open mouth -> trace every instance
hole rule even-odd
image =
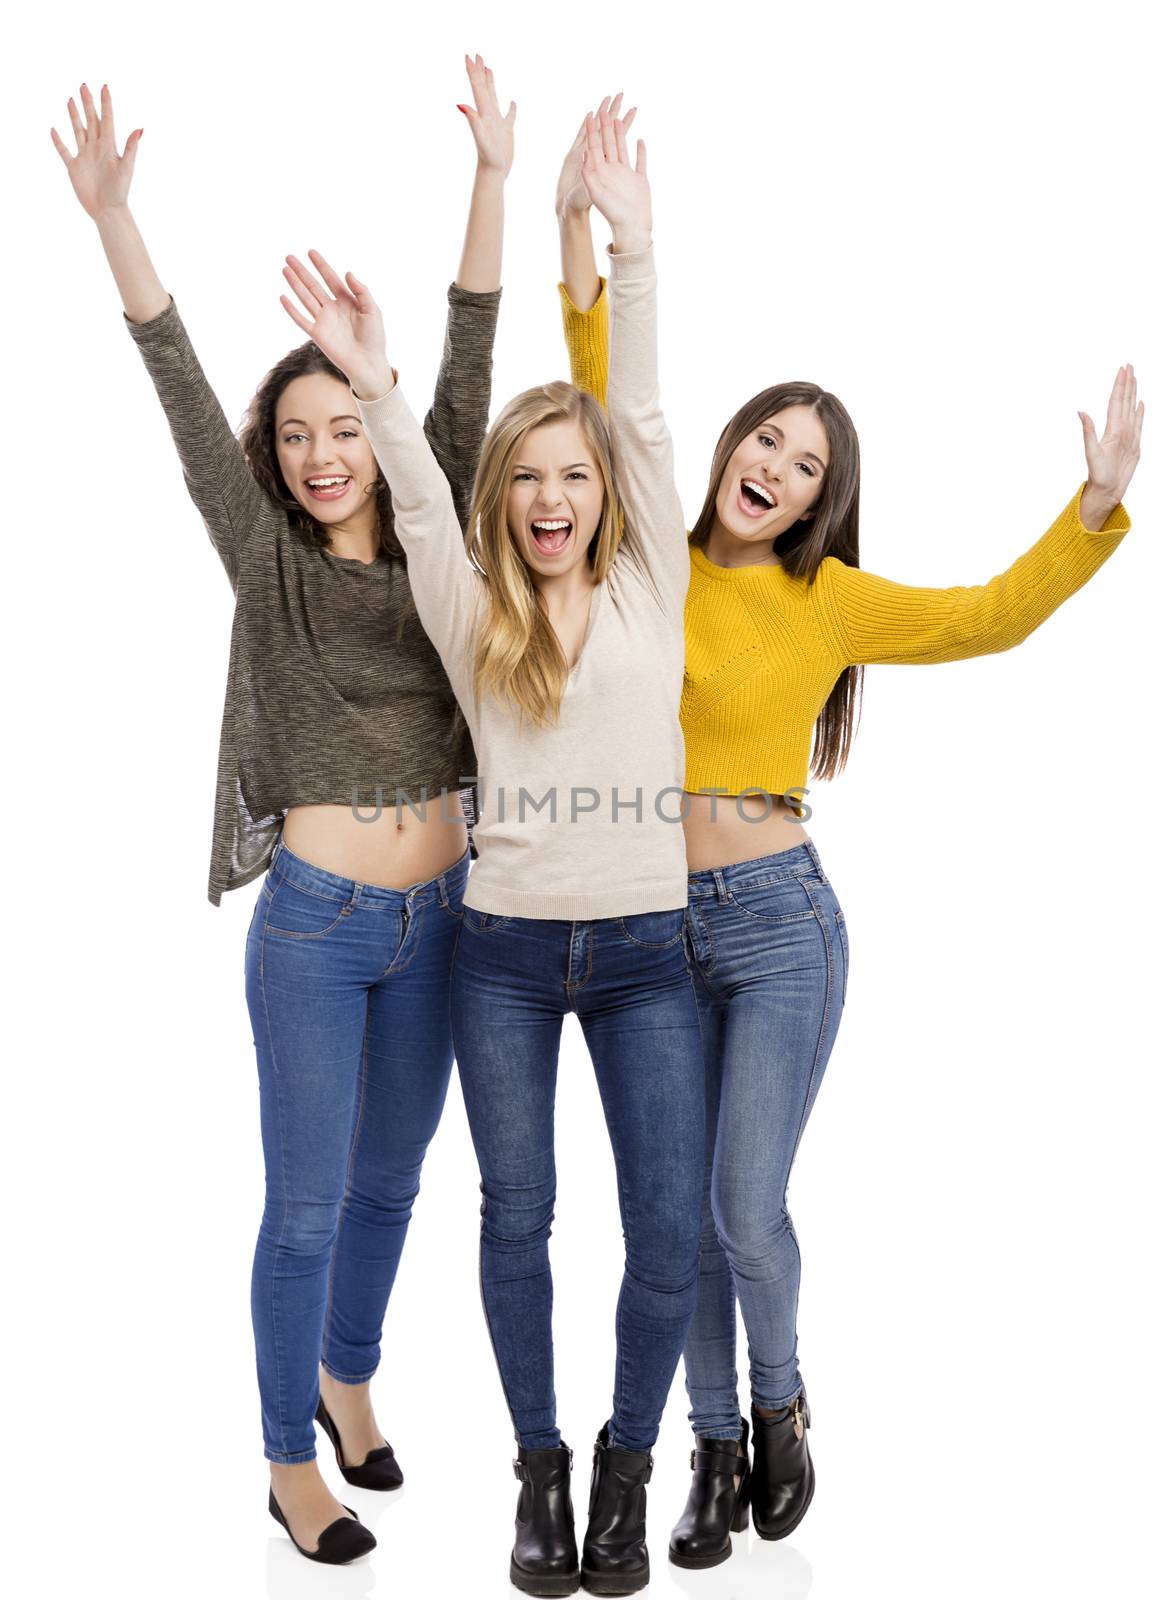
[[[305,486],[312,498],[323,500],[337,500],[345,494],[352,480],[347,476],[326,476],[305,480]]]
[[[739,499],[742,507],[748,514],[755,516],[764,516],[768,511],[777,508],[777,501],[771,490],[751,479],[745,479],[741,482]]]
[[[531,522],[531,534],[538,549],[543,553],[549,555],[556,555],[566,547],[573,533],[573,524],[565,519],[548,519]]]

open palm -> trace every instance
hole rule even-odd
[[[597,118],[592,115],[586,118],[586,147],[583,159],[582,176],[593,203],[615,230],[628,230],[633,234],[648,234],[652,227],[652,211],[650,189],[646,172],[646,151],[644,141],[637,141],[636,166],[631,164],[623,121],[599,110]]]
[[[383,319],[366,286],[348,272],[344,281],[316,250],[307,253],[323,282],[319,282],[297,257],[288,255],[283,273],[304,310],[304,314],[284,295],[280,296],[283,308],[333,363],[343,371],[356,392],[365,397],[376,396],[392,386],[391,372],[386,355]]]
[[[486,66],[482,57],[478,55],[472,59],[467,55],[465,61],[475,104],[459,106],[467,118],[476,143],[479,165],[509,176],[514,157],[514,129],[516,118],[516,103],[511,100],[508,112],[503,117],[497,97],[492,69]]]
[[[583,159],[587,142],[587,123],[584,117],[576,137],[565,158],[557,186],[555,205],[559,214],[585,211],[590,208],[591,198],[583,176]],[[620,92],[611,101],[608,96],[603,99],[596,116],[608,115],[611,119],[618,119],[623,96]],[[636,108],[631,108],[625,117],[621,119],[623,132],[628,133],[636,115]]]
[[[1092,420],[1086,413],[1079,413],[1083,428],[1089,486],[1114,505],[1122,501],[1139,459],[1144,407],[1142,402],[1136,404],[1137,384],[1133,368],[1129,365],[1119,369],[1109,401],[1106,423],[1102,437],[1097,437]]]
[[[135,130],[126,142],[123,155],[117,154],[112,102],[107,85],[102,88],[100,113],[86,84],[80,88],[83,117],[73,99],[68,100],[68,110],[77,147],[76,155],[72,155],[54,127],[50,130],[53,143],[65,165],[76,196],[90,217],[97,220],[104,213],[127,202],[141,130]]]

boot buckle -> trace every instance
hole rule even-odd
[[[801,1394],[792,1403],[791,1412],[793,1419],[793,1429],[796,1439],[802,1440],[805,1428],[805,1420]]]

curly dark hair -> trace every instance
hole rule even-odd
[[[249,469],[265,494],[283,509],[291,525],[313,549],[332,549],[332,541],[327,529],[288,490],[276,454],[276,409],[282,393],[296,378],[321,373],[349,386],[347,378],[311,340],[287,353],[263,378],[243,418],[238,435]],[[388,557],[404,562],[406,557],[395,532],[391,492],[382,474],[376,482],[376,504],[381,548]]]

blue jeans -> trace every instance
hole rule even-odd
[[[581,922],[492,916],[466,907],[452,978],[452,1017],[459,1074],[482,1179],[480,1274],[483,1305],[517,1440],[527,1449],[557,1447],[549,1241],[555,1205],[554,1104],[560,1037],[566,1012],[576,1012],[591,1056],[614,1155],[626,1256],[616,1318],[617,1354],[609,1443],[630,1450],[648,1450],[654,1443],[693,1309],[698,1263],[701,1170],[705,1154],[702,1044],[685,943],[683,909]]]
[[[318,1362],[335,1380],[364,1384],[377,1368],[382,1323],[408,1227],[425,1151],[439,1123],[452,1066],[448,987],[468,870],[467,853],[441,875],[402,891],[362,884],[310,865],[278,843],[254,910],[246,948],[246,987],[259,1071],[267,1195],[252,1270],[252,1308],[266,1458],[283,1464],[311,1460],[316,1454],[313,1421],[319,1397]]]
[[[708,1161],[706,1165],[698,1301],[684,1353],[694,1432],[707,1437],[738,1439],[742,1429],[737,1389],[735,1295],[746,1327],[753,1403],[768,1410],[787,1406],[803,1387],[796,1356],[796,1319],[801,1259],[786,1201],[788,1179],[802,1133],[818,1092],[842,1014],[846,988],[848,947],[844,916],[812,842],[689,878],[688,922],[706,1055]]]

